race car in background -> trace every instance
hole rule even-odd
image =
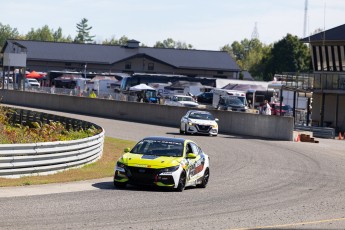
[[[211,135],[213,136],[217,136],[218,134],[218,119],[213,117],[213,116],[210,112],[206,111],[198,110],[190,110],[181,118],[180,129],[180,134],[184,133],[187,134],[194,134],[194,133]]]

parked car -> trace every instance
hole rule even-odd
[[[194,99],[192,96],[180,95],[175,95],[171,97],[170,100],[166,100],[165,103],[167,105],[177,106],[194,107],[198,107],[199,105]]]
[[[234,96],[221,96],[219,101],[217,109],[220,110],[237,111],[241,112],[245,112],[249,109],[248,108],[238,97]]]
[[[197,96],[197,102],[200,103],[208,104],[212,104],[213,100],[213,93],[209,92],[205,92],[203,93],[202,93],[198,95]]]
[[[26,88],[35,87],[39,88],[40,86],[39,82],[35,79],[31,78],[26,78],[25,81],[25,86]]]
[[[195,186],[204,188],[207,186],[209,178],[209,158],[194,141],[181,138],[161,137],[146,137],[138,142],[132,149],[126,148],[122,157],[116,162],[115,171],[113,182],[115,187],[120,188],[125,188],[127,184],[138,185],[148,185],[171,188],[177,191],[183,191],[186,186]]]
[[[206,111],[193,110],[189,110],[181,119],[180,128],[180,133],[191,134],[197,133],[202,134],[206,134],[216,136],[218,135],[218,119],[213,117],[213,116],[210,112]]]
[[[278,115],[279,117],[280,113],[280,103],[278,102],[272,102],[274,103],[270,103],[271,109],[271,115]],[[292,116],[293,114],[292,109],[293,108],[289,105],[282,104],[282,110],[281,108],[282,116]]]

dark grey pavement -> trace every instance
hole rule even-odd
[[[112,187],[111,178],[62,184],[33,186],[18,188],[0,188],[0,229],[156,229],[277,229],[345,229],[345,141],[318,139],[321,143],[300,143],[284,141],[276,141],[229,135],[220,135],[216,137],[186,135],[179,135],[178,123],[175,128],[149,125],[77,115],[58,113],[94,122],[104,127],[108,136],[124,139],[135,140],[151,135],[183,136],[196,141],[211,157],[211,174],[209,186],[205,189],[190,188],[181,193],[133,187],[123,190],[117,190]]]

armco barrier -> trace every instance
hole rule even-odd
[[[178,133],[181,118],[190,108],[184,107],[157,105],[158,104],[119,101],[104,99],[97,99],[84,97],[61,95],[11,90],[0,90],[0,95],[2,102],[7,104],[31,107],[73,113],[104,117],[115,119],[167,126],[175,126]],[[210,110],[219,120],[219,132],[224,133],[250,136],[254,137],[293,141],[293,134],[294,122],[292,117],[272,116],[268,116],[256,114],[214,110]]]
[[[4,144],[0,145],[0,177],[9,177],[13,178],[31,175],[43,175],[55,173],[67,169],[84,165],[98,160],[101,156],[103,151],[104,135],[104,129],[100,134],[90,137],[77,140],[67,141],[45,142],[26,144]],[[71,119],[73,124],[86,124],[79,120]],[[88,127],[92,125],[99,128],[101,127],[87,122]],[[51,116],[57,119],[63,119],[63,117]],[[19,114],[28,114],[27,109],[26,111]],[[28,117],[22,116],[21,118],[30,118]],[[43,118],[48,114],[44,114]]]

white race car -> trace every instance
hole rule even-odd
[[[216,136],[218,135],[218,119],[213,117],[213,116],[210,112],[206,111],[194,110],[189,110],[181,119],[180,130],[180,134],[184,133],[187,134],[195,134],[193,133],[206,134]]]

